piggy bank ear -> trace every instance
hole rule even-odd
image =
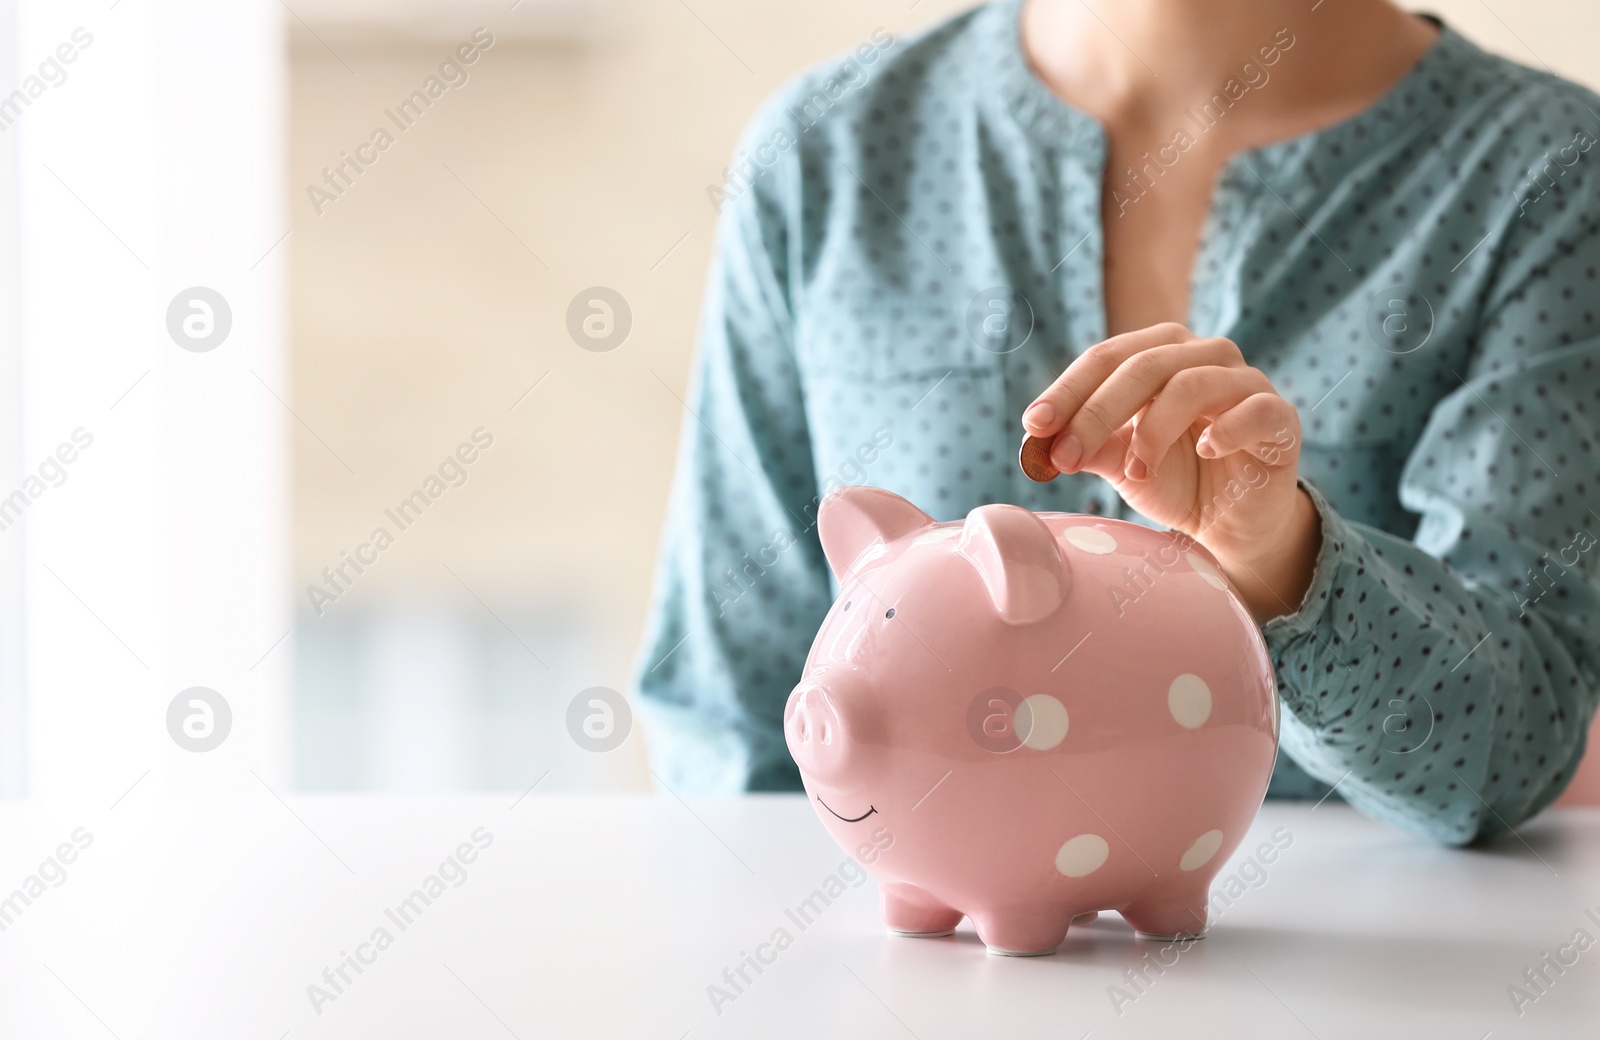
[[[977,569],[1001,618],[1012,626],[1034,623],[1053,613],[1065,601],[1069,588],[1069,570],[1056,541],[1044,523],[1030,511],[1014,505],[995,504],[972,509],[967,518],[956,550]]]
[[[824,553],[835,576],[842,585],[864,551],[876,544],[886,543],[934,523],[933,519],[904,498],[886,490],[863,486],[847,486],[835,489],[824,498],[818,512],[818,531]]]

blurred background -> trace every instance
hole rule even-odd
[[[22,487],[80,427],[94,442],[0,532],[0,794],[113,796],[143,782],[179,791],[235,786],[315,791],[646,790],[642,731],[603,755],[581,751],[567,733],[568,705],[590,687],[628,691],[671,473],[720,183],[738,132],[760,100],[797,71],[857,45],[881,27],[900,37],[968,5],[941,0],[738,4],[729,0],[292,0],[286,3],[51,3],[1,0],[0,85],[44,84],[0,117],[0,496]],[[1575,0],[1496,4],[1443,0],[1429,8],[1485,47],[1600,87],[1599,13]],[[203,772],[159,724],[175,694],[197,685],[220,693],[235,735],[217,751],[233,769]]]
[[[862,41],[879,25],[899,33],[958,9],[956,3],[757,5],[670,0],[539,3],[367,5],[324,0],[297,5],[288,38],[289,297],[294,404],[307,423],[293,437],[295,587],[314,583],[479,426],[495,437],[462,486],[443,497],[319,618],[301,591],[293,637],[295,783],[302,788],[523,788],[551,769],[540,789],[648,787],[641,738],[604,755],[584,754],[569,740],[564,717],[573,696],[591,686],[627,691],[647,602],[716,210],[712,199],[743,123],[763,97],[800,68]],[[386,119],[480,25],[495,39],[455,86],[319,216],[303,188]],[[580,349],[568,326],[575,300],[580,314],[628,335],[611,349]],[[619,293],[630,315],[585,302],[591,286]]]

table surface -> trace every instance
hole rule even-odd
[[[259,799],[149,799],[80,816],[25,804],[0,805],[0,896],[34,876],[32,901],[0,916],[0,1037],[12,1038],[460,1038],[907,1037],[916,1038],[1142,1036],[1548,1038],[1600,1036],[1600,810],[1553,811],[1484,850],[1443,849],[1371,822],[1344,806],[1268,805],[1219,882],[1233,876],[1236,896],[1205,939],[1183,950],[1137,939],[1116,914],[1074,929],[1057,955],[1030,959],[991,957],[966,924],[947,939],[890,937],[879,923],[875,885],[857,876],[798,795],[686,801],[672,797],[277,798],[264,791]],[[1282,849],[1270,865],[1247,866],[1244,858],[1274,831]],[[842,892],[818,914],[797,912],[816,890]],[[1531,968],[1553,980],[1535,990],[1524,977]],[[75,835],[80,848],[47,864]]]

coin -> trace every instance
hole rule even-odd
[[[1050,459],[1050,453],[1053,446],[1053,438],[1040,438],[1028,434],[1022,443],[1019,453],[1019,465],[1023,472],[1030,480],[1041,483],[1049,482],[1059,475],[1060,471]]]

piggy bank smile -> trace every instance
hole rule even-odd
[[[867,811],[856,816],[850,817],[845,816],[836,811],[818,796],[816,800],[829,812],[840,820],[846,823],[858,823],[877,813],[876,807],[869,807]]]
[[[944,935],[968,917],[993,954],[1032,955],[1054,952],[1073,920],[1115,909],[1145,937],[1172,940],[1205,934],[1211,881],[1247,830],[1265,794],[1277,748],[1278,697],[1261,632],[1205,549],[1184,535],[1114,520],[994,505],[977,508],[962,522],[938,523],[903,498],[876,488],[850,487],[831,492],[819,510],[818,535],[840,588],[784,712],[785,739],[825,828],[848,850],[855,848],[870,821],[884,848],[867,866],[880,885],[884,920],[893,933]]]

